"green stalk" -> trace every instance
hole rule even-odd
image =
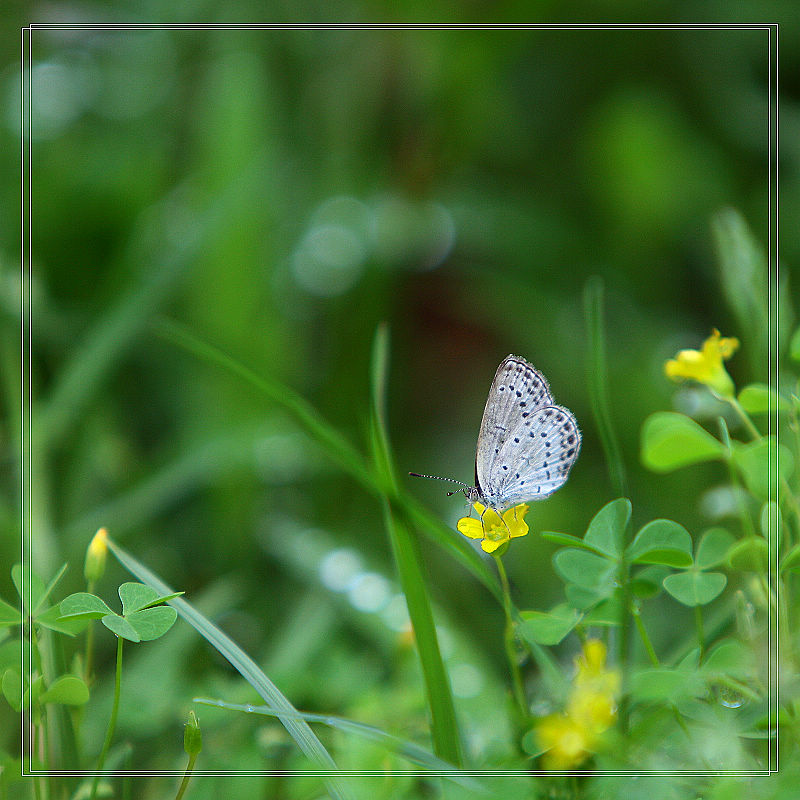
[[[374,469],[383,497],[384,519],[417,644],[431,717],[432,736],[436,755],[458,766],[462,763],[461,744],[450,683],[440,652],[433,616],[430,594],[423,570],[423,559],[419,541],[408,523],[408,517],[398,502],[398,487],[386,422],[386,386],[388,375],[388,330],[385,325],[379,325],[374,338],[371,371],[372,406],[370,430]]]
[[[626,542],[623,541],[622,554],[620,558],[621,612],[620,626],[618,642],[618,660],[620,672],[620,698],[618,715],[621,731],[626,734],[628,730],[628,708],[629,660],[628,656],[630,649],[630,618],[631,614],[636,620],[636,614],[631,611],[631,600],[629,568],[624,555]],[[624,539],[625,535],[623,530],[622,536]]]
[[[515,633],[509,584],[506,572],[500,555],[493,553],[500,577],[503,594],[503,604],[506,620],[504,636],[506,654],[509,662],[514,696],[522,715],[521,720],[526,721],[530,715],[526,700],[524,688],[515,647]]]
[[[187,765],[184,772],[184,775],[176,796],[176,800],[181,800],[185,792],[192,774],[197,757],[197,753],[193,753],[189,757]]]
[[[604,315],[604,286],[601,278],[594,276],[586,282],[583,295],[585,317],[588,341],[588,359],[587,382],[592,410],[603,450],[612,487],[618,497],[627,496],[627,478],[621,448],[613,425],[608,392],[608,385]]]
[[[703,625],[702,610],[700,604],[694,607],[694,613],[698,639],[700,650],[699,659],[702,664],[705,652],[705,639]]]
[[[636,626],[641,638],[651,663],[656,667],[660,666],[660,663],[644,624],[638,607],[634,606],[632,612]]]
[[[31,763],[30,767],[33,768],[33,760],[35,757],[40,746],[41,739],[40,728],[40,723],[34,723],[34,731],[33,750],[31,754]],[[43,776],[36,776],[34,779],[34,791],[36,800],[42,800],[42,790]]]
[[[740,518],[742,525],[742,532],[745,537],[755,536],[755,529],[740,490],[742,486],[739,476],[733,464],[733,447],[725,418],[721,416],[717,418],[720,428],[720,438],[727,449],[728,454],[725,460],[728,468],[731,483],[736,490],[734,494],[738,508]]]
[[[115,729],[119,706],[121,682],[123,643],[122,637],[118,637],[117,644],[117,653],[116,664],[114,697],[111,715],[108,726],[104,743],[98,762],[97,770],[92,785],[90,796],[90,800],[95,800],[98,785],[101,772],[103,768],[107,754],[109,750]]]
[[[93,649],[94,629],[94,622],[90,621],[87,629],[86,644],[84,663],[84,679],[88,686],[89,684],[91,673]],[[94,582],[87,583],[87,593],[94,594]]]
[[[754,441],[759,441],[764,437],[752,421],[748,414],[735,397],[726,397],[725,399],[732,407],[742,422]],[[779,478],[784,497],[787,501],[799,525],[800,525],[800,506],[785,477],[781,476],[779,471]]]

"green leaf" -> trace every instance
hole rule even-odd
[[[569,605],[577,609],[584,611],[595,607],[611,594],[607,587],[591,589],[580,586],[573,583],[567,583],[565,587],[565,594]]]
[[[601,602],[585,614],[581,622],[584,627],[595,626],[609,627],[610,626],[618,626],[622,618],[622,605],[618,594],[614,594]]]
[[[653,597],[660,593],[663,587],[663,579],[672,572],[664,565],[651,565],[637,572],[630,582],[631,591],[638,597],[647,598]]]
[[[64,563],[59,570],[51,580],[47,586],[37,608],[37,612],[41,606],[49,597],[55,587],[66,572],[68,567],[67,563]]]
[[[37,704],[41,694],[45,689],[43,676],[39,675],[28,687],[23,693],[22,704],[23,707],[27,707],[30,703]]]
[[[699,647],[694,647],[681,660],[677,667],[688,674],[697,670],[699,666],[700,662],[701,651]]]
[[[60,608],[63,617],[76,617],[81,616],[90,619],[99,619],[106,615],[115,613],[106,605],[104,601],[95,595],[83,592],[71,594],[60,602]]]
[[[790,357],[795,361],[800,362],[800,326],[797,327],[792,335],[790,342],[789,351]]]
[[[581,619],[581,613],[565,604],[561,604],[554,607],[548,612],[542,612],[533,610],[519,612],[523,621],[518,627],[519,633],[526,639],[539,644],[551,646],[560,643],[570,632]]]
[[[48,609],[44,612],[37,615],[35,619],[36,623],[50,630],[68,635],[73,636],[85,629],[89,624],[91,620],[88,616],[68,617],[63,617],[61,610],[60,604],[56,604]]]
[[[746,335],[747,349],[751,359],[751,366],[754,370],[762,367],[763,355],[769,348],[768,334],[771,329],[768,289],[771,284],[766,255],[762,246],[753,234],[744,218],[735,208],[724,208],[713,215],[711,225],[720,272],[721,285],[729,308],[733,310],[740,328]]]
[[[139,635],[135,628],[124,618],[115,614],[110,614],[101,619],[102,624],[110,630],[116,635],[121,638],[135,642],[139,642],[141,640]]]
[[[665,578],[663,582],[664,587],[669,594],[682,604],[691,607],[707,604],[716,598],[724,590],[728,578],[722,573],[714,572],[702,572],[695,570],[690,570],[671,575]]]
[[[616,569],[616,565],[607,559],[584,551],[573,549],[565,549],[556,553],[553,560],[556,570],[566,580],[585,589],[596,590],[604,588],[613,589],[613,579]]]
[[[733,442],[733,462],[741,473],[748,489],[761,500],[767,500],[778,491],[778,485],[775,463],[777,456],[778,471],[781,477],[788,479],[793,471],[793,459],[791,451],[784,445],[778,445],[776,437],[765,437],[758,441],[746,444]]]
[[[633,674],[631,682],[631,692],[635,701],[664,702],[671,702],[677,697],[682,695],[685,689],[686,679],[686,672],[667,668],[651,668],[639,671]]]
[[[727,639],[719,644],[709,653],[701,667],[703,672],[715,675],[722,675],[740,679],[750,679],[752,675],[752,654],[745,645],[735,639]]]
[[[597,553],[600,552],[596,548],[585,543],[583,539],[569,534],[547,531],[543,531],[540,535],[545,539],[560,545],[582,549],[591,552]]]
[[[449,779],[462,785],[479,794],[486,793],[486,789],[472,778],[465,775],[454,765],[435,756],[429,751],[410,741],[401,739],[373,726],[332,715],[293,711],[266,706],[254,706],[250,704],[237,704],[200,697],[193,701],[208,706],[244,712],[249,715],[256,714],[273,717],[285,718],[322,724],[346,734],[357,736],[385,747],[387,751],[427,769],[442,773]]]
[[[753,383],[743,388],[739,394],[738,401],[745,411],[752,414],[775,412],[787,412],[790,408],[789,402],[767,385],[762,383]]]
[[[733,536],[726,530],[720,527],[709,528],[704,532],[698,544],[695,562],[698,569],[705,569],[716,566],[724,561],[731,546],[735,540]]]
[[[32,616],[38,608],[46,592],[45,584],[39,576],[32,572],[27,570],[23,571],[22,565],[18,563],[12,567],[11,573],[12,581],[22,601],[24,609]],[[29,581],[25,580],[29,577]]]
[[[626,473],[619,438],[614,426],[614,419],[618,416],[611,411],[612,406],[609,394],[610,381],[608,377],[607,360],[607,339],[605,331],[604,284],[600,276],[592,276],[585,283],[583,295],[583,303],[587,337],[588,369],[586,373],[588,394],[593,414],[595,425],[603,450],[611,484],[617,495],[626,495]]]
[[[83,680],[73,675],[65,675],[58,678],[44,691],[40,697],[40,703],[52,703],[66,705],[83,705],[89,700],[89,690]]]
[[[122,612],[123,616],[128,617],[131,613],[143,609],[158,599],[158,593],[149,587],[139,582],[126,582],[119,586],[118,593],[122,603]]]
[[[783,558],[780,564],[780,572],[782,573],[788,570],[794,572],[800,572],[800,544],[796,544]]]
[[[22,683],[20,673],[16,668],[10,667],[5,670],[2,679],[2,691],[4,696],[9,704],[15,712],[20,713],[22,706]]]
[[[751,536],[737,542],[728,552],[727,557],[728,565],[734,570],[746,572],[766,572],[769,559],[768,544],[761,536]]]
[[[521,741],[521,746],[524,753],[531,757],[536,757],[547,751],[551,747],[542,747],[538,739],[538,729],[535,727],[525,733]]]
[[[21,610],[14,607],[0,599],[0,628],[23,624],[22,623],[22,614]]]
[[[386,420],[386,386],[388,378],[389,349],[388,328],[379,324],[373,340],[371,367],[371,390],[370,438],[372,458],[381,489],[384,520],[416,640],[431,720],[433,742],[436,755],[460,766],[462,759],[460,737],[450,683],[441,654],[432,608],[430,593],[423,567],[423,556],[418,536],[409,523],[408,517],[397,501],[397,482]]]
[[[644,465],[656,472],[668,472],[684,466],[716,459],[723,459],[726,455],[726,447],[694,421],[685,415],[673,412],[656,412],[647,418],[643,425],[641,438],[642,444],[641,456]]]
[[[194,711],[190,709],[188,721],[184,726],[184,751],[191,756],[197,756],[202,750],[202,733],[200,728],[198,719]]]
[[[585,543],[614,559],[618,559],[622,552],[625,530],[631,517],[631,502],[626,498],[619,498],[608,503],[595,514],[590,523],[584,538]]]
[[[656,519],[641,528],[628,548],[627,555],[631,562],[645,564],[659,564],[675,567],[685,567],[692,564],[692,543],[691,536],[685,528],[672,520],[664,519]]]
[[[125,616],[126,620],[138,635],[141,641],[150,641],[158,638],[168,631],[177,620],[177,613],[174,608],[166,606],[159,606],[133,612]]]

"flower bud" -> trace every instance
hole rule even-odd
[[[84,574],[88,583],[92,584],[98,581],[104,573],[107,553],[107,530],[101,527],[94,536],[87,549],[84,567]]]

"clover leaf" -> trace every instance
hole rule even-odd
[[[693,561],[686,570],[669,575],[663,579],[663,587],[675,600],[689,607],[695,607],[709,603],[721,594],[727,583],[727,578],[723,573],[705,571],[710,567],[718,565],[725,559],[733,538],[727,531],[721,528],[711,528],[705,532],[698,543]]]
[[[161,604],[182,594],[181,592],[160,597],[151,587],[135,582],[128,582],[121,585],[118,590],[122,606],[122,615],[112,611],[104,601],[95,595],[83,592],[76,593],[68,597],[60,604],[61,616],[58,621],[63,622],[71,620],[87,624],[93,619],[98,619],[118,637],[135,642],[152,640],[158,638],[168,631],[177,619],[176,609]]]

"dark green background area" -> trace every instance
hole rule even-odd
[[[34,557],[45,578],[68,560],[63,592],[78,591],[84,548],[99,525],[176,588],[201,605],[256,659],[298,707],[362,719],[413,738],[426,726],[415,660],[379,615],[359,610],[320,579],[319,564],[331,552],[347,547],[398,591],[380,507],[254,389],[159,337],[154,321],[167,316],[261,373],[290,385],[361,450],[367,450],[370,345],[378,322],[390,323],[389,429],[399,468],[471,480],[480,415],[495,367],[510,352],[524,356],[546,374],[556,400],[573,410],[583,431],[583,450],[565,488],[530,511],[531,536],[514,542],[505,560],[520,607],[544,609],[563,599],[540,529],[582,534],[593,514],[613,496],[587,392],[587,339],[581,299],[586,279],[600,275],[606,288],[610,401],[628,472],[635,526],[664,515],[697,533],[713,522],[699,497],[727,479],[721,466],[696,467],[659,477],[639,464],[639,430],[648,413],[673,407],[677,389],[663,376],[663,362],[681,348],[699,346],[713,328],[742,338],[721,289],[709,220],[724,206],[737,207],[766,248],[770,231],[768,35],[766,30],[596,30],[37,30],[33,32],[31,218],[34,426],[48,433],[47,449],[34,451]],[[174,768],[181,756],[181,723],[194,693],[238,699],[239,683],[181,625],[148,653],[167,686],[146,714],[132,702],[119,723],[147,768]],[[477,664],[491,692],[503,691],[501,615],[490,595],[444,554],[431,549],[425,554],[434,599],[461,661]],[[18,322],[19,76],[8,31],[0,154],[6,176],[0,234],[5,368],[14,363]],[[797,16],[781,24],[780,252],[787,275],[800,259]],[[248,720],[205,710],[220,769],[300,763]],[[465,506],[439,483],[408,480],[408,488],[453,526]],[[766,356],[744,339],[729,368],[737,384],[767,379]],[[653,637],[665,649],[690,615],[663,600],[670,613],[653,615]],[[13,466],[6,455],[1,513],[7,530],[18,528]],[[743,22],[775,22],[791,5],[748,3],[737,8]],[[684,19],[717,21],[727,4],[684,4]],[[477,720],[491,715],[494,694],[465,700]],[[350,19],[386,18],[375,6],[350,4]],[[14,442],[15,407],[4,407],[3,445]],[[0,563],[17,559],[18,536],[0,542]],[[147,690],[147,670],[139,663],[128,698]],[[504,4],[499,19],[531,18],[522,4]],[[100,670],[112,668],[113,642],[101,640]],[[375,753],[354,753],[351,768],[371,768]],[[20,22],[52,22],[53,5]],[[657,3],[647,13],[669,23],[667,4]],[[128,578],[114,566],[105,591]],[[495,14],[478,3],[467,14]],[[7,569],[0,588],[10,598]]]

